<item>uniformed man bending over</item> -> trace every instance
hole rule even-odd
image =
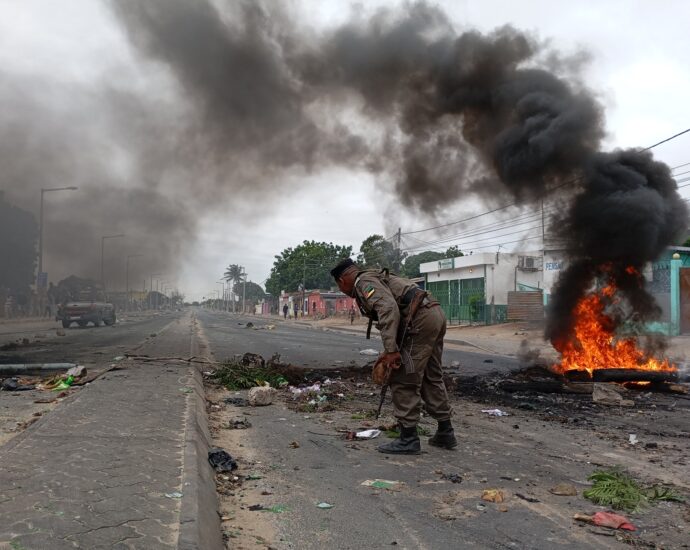
[[[418,293],[424,293],[413,281],[389,273],[385,270],[362,270],[349,258],[338,263],[331,272],[342,292],[356,299],[362,314],[376,321],[385,351],[379,357],[392,368],[390,380],[394,413],[400,425],[400,437],[378,448],[379,452],[397,454],[419,454],[421,450],[417,429],[423,400],[428,413],[438,421],[438,428],[434,436],[429,439],[429,444],[448,449],[456,448],[457,442],[451,422],[452,412],[443,380],[442,365],[443,340],[446,330],[446,320],[439,303],[425,296],[404,334],[401,325],[406,320],[410,306]]]

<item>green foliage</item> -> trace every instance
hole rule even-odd
[[[681,245],[685,247],[690,247],[690,237]]]
[[[0,263],[0,288],[8,288],[12,291],[19,292],[27,292],[29,287],[34,281],[34,271],[37,260],[37,250],[38,226],[34,217],[31,213],[14,206],[4,200],[2,192],[0,192],[0,258],[4,258]]]
[[[421,263],[433,262],[442,259],[446,257],[443,252],[425,251],[420,253],[409,256],[406,258],[403,266],[402,275],[409,278],[414,278],[420,276],[419,267]]]
[[[268,383],[271,387],[278,388],[287,385],[288,381],[277,371],[268,367],[263,367],[247,366],[235,361],[228,360],[222,364],[222,366],[215,370],[211,377],[214,381],[230,390],[237,391],[235,390],[247,389],[258,386],[262,386]]]
[[[249,302],[257,302],[265,298],[266,294],[260,285],[250,281],[246,281],[246,285],[242,283],[236,283],[233,288],[233,292],[242,299],[244,289],[245,295],[245,299]],[[246,286],[246,288],[242,288]]]
[[[445,255],[446,258],[451,258],[460,257],[464,256],[464,254],[459,248],[457,245],[452,245],[454,246],[449,247],[446,252]]]
[[[241,266],[234,264],[230,264],[226,269],[224,275],[224,279],[229,282],[236,284],[243,280],[243,272]]]
[[[583,496],[596,504],[630,512],[636,512],[654,502],[665,500],[682,502],[683,498],[671,489],[659,486],[643,487],[630,476],[618,469],[595,471],[588,479],[593,482],[593,487],[583,492]]]
[[[368,269],[387,268],[396,273],[400,273],[402,268],[403,262],[407,256],[407,253],[399,251],[393,243],[382,236],[374,234],[363,241],[360,247],[360,252],[357,257],[357,263],[363,268]]]
[[[266,289],[272,296],[279,296],[281,289],[291,293],[297,291],[304,280],[307,289],[329,289],[335,284],[330,274],[331,268],[341,260],[352,255],[352,247],[336,245],[330,243],[311,241],[305,241],[296,247],[283,250],[281,254],[276,256],[270,275],[266,283]]]

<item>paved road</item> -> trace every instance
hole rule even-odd
[[[361,350],[370,349],[381,350],[381,340],[372,333],[372,339],[367,341],[363,334],[318,329],[292,322],[277,322],[259,317],[242,316],[199,309],[197,313],[216,359],[220,360],[248,352],[258,353],[267,359],[277,352],[283,362],[314,368],[340,367],[350,364],[364,365],[376,357],[360,354]],[[457,349],[448,344],[444,353],[444,364],[448,365],[457,360],[464,375],[471,375],[487,373],[493,371],[517,368],[517,359],[489,354],[479,350],[475,352]],[[248,321],[253,324],[255,328],[247,328]],[[276,327],[271,330],[265,328],[272,325]]]
[[[0,364],[14,363],[61,362],[77,362],[95,365],[104,363],[115,356],[122,354],[120,350],[129,349],[141,343],[152,334],[156,334],[174,318],[180,315],[170,312],[160,312],[129,317],[119,320],[116,325],[109,327],[89,327],[64,329],[56,322],[31,323],[5,323],[0,326],[0,346],[17,340],[28,339],[30,344],[8,351],[0,351]],[[57,336],[58,332],[65,336]]]

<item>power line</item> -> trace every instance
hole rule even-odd
[[[670,141],[676,138],[689,132],[690,132],[690,128],[687,129],[682,131],[672,136],[643,149],[640,150],[642,151],[646,151],[656,147],[662,144]]]
[[[403,233],[403,235],[416,234],[462,223],[509,208],[518,204],[519,203],[514,202],[464,219],[432,227]],[[690,132],[690,128],[689,128],[680,132],[654,144],[639,150],[642,151],[646,151],[654,148],[664,143],[668,142],[689,132]],[[553,191],[571,183],[574,183],[581,179],[581,175],[577,177],[562,183],[549,190]]]

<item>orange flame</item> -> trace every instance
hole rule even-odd
[[[605,287],[584,297],[577,305],[574,312],[575,322],[573,338],[564,342],[554,342],[554,346],[561,354],[561,363],[553,366],[553,370],[560,373],[572,370],[587,370],[591,376],[595,369],[616,368],[657,371],[675,371],[676,367],[666,359],[660,360],[651,357],[638,347],[635,338],[617,338],[614,332],[616,323],[605,312],[606,301],[613,300],[618,289],[611,283]]]

